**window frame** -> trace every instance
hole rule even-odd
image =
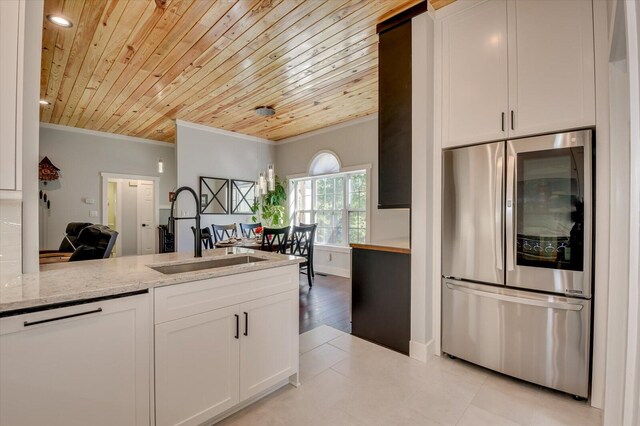
[[[349,241],[349,212],[363,212],[363,210],[351,209],[349,203],[349,189],[348,184],[350,175],[362,173],[365,173],[366,188],[365,219],[366,217],[365,236],[365,241],[361,243],[366,244],[370,242],[371,218],[371,164],[366,164],[357,166],[345,167],[336,173],[315,175],[303,174],[299,174],[287,176],[289,197],[289,217],[290,223],[294,224],[299,223],[296,212],[310,213],[312,223],[316,223],[316,214],[318,210],[316,208],[316,180],[334,177],[344,177],[343,198],[343,204],[342,209],[329,210],[331,211],[342,211],[343,235],[343,243],[315,243],[319,246],[326,246],[349,247],[351,243]],[[296,210],[297,200],[296,183],[305,180],[311,180],[311,210]]]

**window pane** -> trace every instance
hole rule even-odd
[[[348,218],[349,216],[349,243],[364,243],[366,235],[366,212],[349,211]]]
[[[296,202],[295,206],[296,210],[308,210],[312,209],[311,202],[311,180],[300,180],[295,183],[296,197]]]
[[[331,244],[341,244],[343,240],[342,234],[343,232],[342,216],[341,212],[337,212],[333,211],[329,212],[317,212],[316,217],[316,221],[318,225],[316,239],[318,243]]]
[[[362,173],[354,174],[349,176],[349,208],[352,210],[366,210],[366,174]]]

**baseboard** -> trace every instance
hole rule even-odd
[[[315,264],[315,272],[318,272],[330,275],[334,275],[347,278],[351,278],[351,274],[349,269],[323,265],[319,265]]]
[[[435,346],[434,341],[432,338],[429,342],[423,343],[411,340],[410,343],[410,347],[409,351],[410,357],[423,362],[427,362],[427,359],[435,354]]]

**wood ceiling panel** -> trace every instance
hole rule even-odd
[[[167,141],[175,140],[175,118],[250,135],[278,140],[377,112],[377,45],[376,24],[416,4],[422,0],[115,0],[45,0],[45,15],[61,15],[74,22],[72,28],[59,28],[45,19],[43,23],[41,94],[51,104],[41,106],[41,121]],[[277,114],[268,118],[256,116],[254,108],[263,105],[274,106]],[[442,7],[454,0],[430,0],[434,8]]]

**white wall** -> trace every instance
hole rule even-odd
[[[267,164],[275,162],[275,151],[273,143],[251,137],[177,120],[177,140],[176,144],[177,178],[178,187],[189,186],[199,194],[199,179],[202,176],[256,181],[259,170],[266,170]],[[177,251],[193,251],[193,234],[190,228],[195,223],[190,220],[178,221],[177,232]],[[202,227],[214,224],[250,223],[251,215],[206,215],[201,216]],[[190,195],[182,193],[177,203],[176,216],[193,216],[196,206]],[[276,172],[280,176],[284,175],[277,168]]]
[[[40,124],[40,160],[46,155],[61,171],[61,177],[58,181],[50,183],[45,187],[40,183],[40,189],[45,188],[51,203],[51,210],[40,207],[41,249],[58,249],[67,222],[80,221],[100,223],[102,192],[101,172],[155,176],[160,176],[160,205],[168,205],[168,193],[175,188],[176,176],[175,149],[172,144],[158,143],[153,141],[141,142],[134,139],[101,132],[85,131],[67,127]],[[164,174],[158,174],[157,163],[161,157],[164,162]],[[95,204],[90,205],[83,202],[87,198],[95,199]],[[98,211],[98,217],[89,217],[89,211]]]
[[[315,154],[322,150],[330,150],[337,154],[343,167],[356,166],[366,164],[372,164],[370,181],[371,183],[369,205],[371,215],[370,234],[370,242],[374,243],[386,240],[409,238],[409,210],[398,210],[378,209],[378,121],[376,116],[370,116],[363,119],[355,120],[345,125],[339,125],[287,139],[278,143],[275,148],[276,158],[276,168],[279,176],[286,176],[307,173],[309,164]]]

